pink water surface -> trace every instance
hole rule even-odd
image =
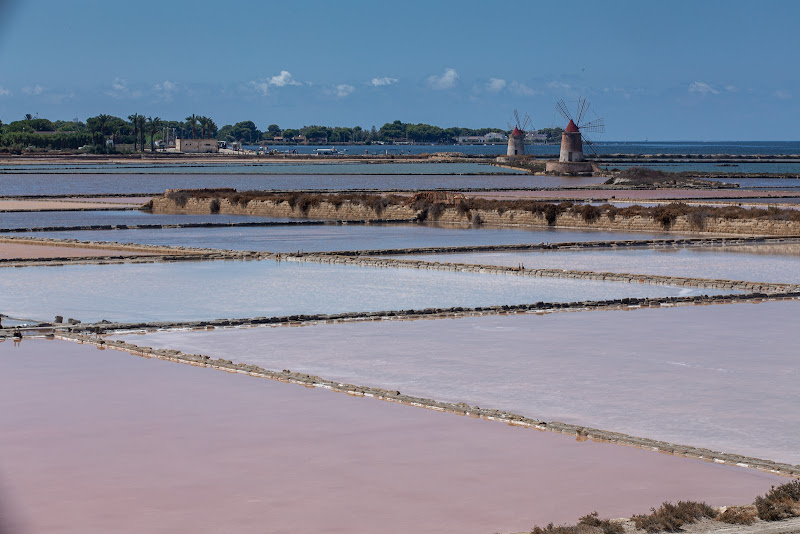
[[[269,369],[289,369],[352,383],[396,389],[408,394],[507,410],[538,418],[574,423],[672,442],[800,465],[800,364],[797,340],[797,324],[800,302],[770,302],[758,304],[737,304],[620,311],[605,311],[430,320],[320,325],[297,328],[261,328],[204,332],[159,332],[142,336],[126,336],[133,343],[174,349],[256,364]]]
[[[22,532],[49,533],[388,532],[489,532],[527,530],[535,523],[571,521],[595,509],[605,516],[627,516],[668,499],[704,499],[714,504],[744,503],[783,479],[763,473],[614,445],[576,441],[569,437],[300,386],[133,356],[120,352],[63,342],[25,339],[19,347],[0,342],[0,506]]]

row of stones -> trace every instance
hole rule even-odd
[[[475,245],[461,246],[415,247],[396,249],[381,249],[325,252],[326,255],[354,256],[378,256],[424,254],[487,252],[522,251],[553,250],[574,250],[616,248],[678,248],[724,246],[771,244],[795,244],[800,243],[800,236],[755,236],[751,237],[707,237],[664,239],[587,241],[528,244]]]
[[[406,268],[459,272],[499,274],[511,274],[522,276],[576,279],[657,285],[661,285],[756,292],[780,293],[800,291],[800,285],[794,284],[740,281],[643,274],[619,273],[535,268],[531,269],[503,266],[441,262],[431,262],[420,260],[408,260],[388,258],[350,257],[306,254],[302,256],[291,256],[286,258],[291,261],[354,265],[367,267]]]
[[[134,355],[155,358],[291,383],[322,388],[345,393],[462,415],[583,437],[590,439],[701,459],[714,462],[753,468],[769,472],[792,476],[800,476],[800,466],[751,457],[714,451],[709,449],[671,443],[555,421],[547,421],[505,411],[458,403],[438,401],[434,399],[407,395],[398,391],[333,381],[314,375],[299,373],[286,369],[279,371],[268,370],[255,365],[239,363],[224,359],[213,359],[203,354],[187,354],[171,349],[155,349],[119,341],[101,339],[83,335],[68,335],[60,334],[59,338],[128,352]]]
[[[276,254],[267,252],[225,250],[221,249],[196,249],[188,247],[174,247],[167,249],[171,254],[164,254],[164,247],[148,245],[129,245],[130,249],[147,253],[160,251],[159,256],[113,256],[68,258],[64,257],[36,259],[32,260],[0,259],[0,266],[18,267],[44,265],[58,265],[80,263],[102,264],[113,263],[147,263],[179,261],[284,259],[291,261],[308,261],[317,263],[346,264],[370,267],[399,267],[457,272],[472,272],[498,274],[513,274],[525,276],[578,279],[677,286],[755,292],[782,293],[796,291],[800,286],[792,284],[724,280],[639,274],[550,269],[521,269],[505,266],[477,265],[417,260],[385,259],[346,256],[327,253]],[[58,244],[64,246],[89,246],[99,248],[113,248],[128,249],[125,245],[116,243],[84,242],[75,240],[35,239],[17,240],[13,238],[0,238],[0,241]]]
[[[182,329],[206,329],[220,327],[279,326],[295,326],[352,322],[416,319],[434,319],[489,315],[522,314],[528,313],[541,314],[567,311],[620,310],[745,302],[756,303],[764,301],[797,300],[800,296],[799,292],[777,294],[757,293],[708,296],[707,295],[653,298],[626,298],[594,301],[558,302],[538,302],[529,304],[415,309],[366,312],[348,312],[332,314],[300,314],[284,316],[203,320],[178,322],[164,321],[125,323],[104,322],[92,324],[82,324],[60,327],[68,332],[100,334],[115,331],[161,330]]]
[[[0,228],[0,233],[46,232],[122,230],[180,229],[191,228],[217,228],[240,227],[278,227],[340,225],[361,225],[399,223],[412,223],[417,219],[372,219],[370,220],[307,220],[273,221],[236,222],[220,223],[209,222],[199,223],[151,224],[127,225],[122,224],[112,225],[89,225],[67,226],[56,226],[21,228]]]

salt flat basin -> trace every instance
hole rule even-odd
[[[322,325],[294,328],[227,329],[210,332],[161,332],[123,337],[129,342],[160,348],[168,348],[260,365],[265,368],[315,374],[328,379],[399,390],[407,394],[506,410],[548,420],[555,420],[672,442],[800,465],[800,411],[800,363],[797,357],[796,320],[800,311],[800,302],[698,306],[625,311],[608,311],[410,321]]]
[[[747,502],[785,479],[759,472],[604,443],[579,442],[572,437],[348,395],[130,355],[67,342],[24,339],[19,347],[0,342],[0,480],[4,509],[25,533],[249,532],[411,532],[472,533],[528,531],[534,523],[573,521],[592,510],[614,518],[643,512],[665,500],[694,499],[717,505]]]
[[[188,224],[201,223],[263,222],[270,221],[285,221],[289,219],[217,214],[193,215],[153,214],[137,210],[105,210],[101,211],[58,211],[36,212],[20,212],[0,213],[0,232],[4,229],[106,225]]]
[[[769,244],[714,247],[658,248],[515,252],[488,252],[402,256],[407,259],[418,259],[426,261],[512,266],[523,264],[526,268],[550,268],[691,277],[787,283],[800,283],[800,244]]]
[[[0,259],[4,260],[17,259],[30,259],[53,258],[76,257],[119,256],[142,255],[149,255],[145,253],[108,249],[73,247],[30,244],[6,242],[0,242]]]
[[[394,249],[413,247],[490,245],[553,242],[574,242],[616,240],[639,240],[681,237],[664,233],[614,232],[540,228],[534,229],[504,228],[479,228],[410,224],[367,225],[221,228],[200,228],[86,231],[30,233],[25,235],[64,239],[77,239],[85,241],[112,241],[128,243],[280,252]]]
[[[104,319],[112,321],[183,321],[205,319],[456,307],[466,307],[543,302],[567,302],[632,297],[655,297],[731,293],[727,291],[572,279],[540,278],[503,274],[447,272],[401,268],[383,268],[265,260],[261,261],[224,261],[99,265],[75,265],[4,269],[0,278],[0,292],[4,297],[4,314],[50,320],[55,314],[91,322]]]

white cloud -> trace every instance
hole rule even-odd
[[[7,89],[2,86],[0,86],[0,96],[8,96],[12,95],[12,92],[8,89]]]
[[[335,87],[335,95],[340,98],[343,98],[348,96],[355,91],[355,87],[347,84],[340,84]]]
[[[441,90],[450,89],[455,86],[459,78],[459,76],[456,70],[452,68],[446,68],[444,72],[441,76],[433,75],[428,78],[428,82],[432,89]]]
[[[399,81],[397,78],[387,77],[382,77],[378,78],[372,78],[370,84],[375,87],[386,86],[391,85],[396,83]]]
[[[498,92],[504,89],[507,84],[506,80],[498,78],[490,78],[489,82],[486,85],[486,89],[491,92]]]
[[[251,81],[247,84],[255,91],[265,96],[269,94],[269,86],[268,82],[264,81]]]
[[[523,83],[516,81],[512,81],[509,88],[512,92],[520,96],[532,96],[542,93],[530,87]]]
[[[731,85],[727,85],[725,88],[726,91],[731,92],[737,92],[738,90],[739,89],[735,86]]]
[[[171,101],[178,87],[177,83],[166,80],[162,82],[154,84],[153,89],[159,97],[165,101]]]
[[[279,87],[283,87],[288,85],[295,86],[303,85],[293,78],[292,74],[288,71],[282,70],[280,74],[270,77],[268,83],[269,85]]]
[[[555,81],[550,81],[552,82],[548,82],[547,87],[554,90],[569,90],[572,88],[571,85],[563,82]]]
[[[792,94],[788,91],[784,90],[778,90],[773,93],[773,97],[774,96],[780,99],[788,99],[792,98]]]
[[[256,80],[248,82],[247,86],[252,90],[264,96],[269,95],[271,86],[272,87],[299,86],[303,84],[295,79],[289,71],[283,70],[278,74],[270,77],[266,79]]]
[[[115,99],[128,98],[137,98],[143,96],[140,90],[131,90],[128,85],[127,80],[117,77],[111,82],[111,89],[105,93]]]
[[[714,88],[707,83],[700,81],[693,81],[689,86],[688,91],[691,93],[698,93],[702,95],[713,94],[720,94],[719,90]]]
[[[172,92],[176,90],[177,84],[168,80],[163,81],[165,82],[154,84],[154,90],[162,92]]]
[[[40,85],[37,84],[33,86],[26,86],[22,88],[23,93],[27,94],[28,95],[41,95],[44,90],[44,88]]]

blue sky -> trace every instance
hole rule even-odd
[[[395,119],[445,125],[506,127],[514,108],[532,115],[536,128],[563,124],[553,109],[557,99],[573,102],[584,95],[607,123],[607,140],[797,140],[800,93],[800,2],[786,1],[538,1],[406,0],[402,2],[281,0],[125,2],[114,0],[0,0],[0,121],[9,122],[30,113],[54,119],[84,118],[101,113],[125,116],[135,112],[177,120],[193,113],[213,117],[218,125],[252,119],[263,130],[270,123],[292,128],[310,124],[378,126]]]

